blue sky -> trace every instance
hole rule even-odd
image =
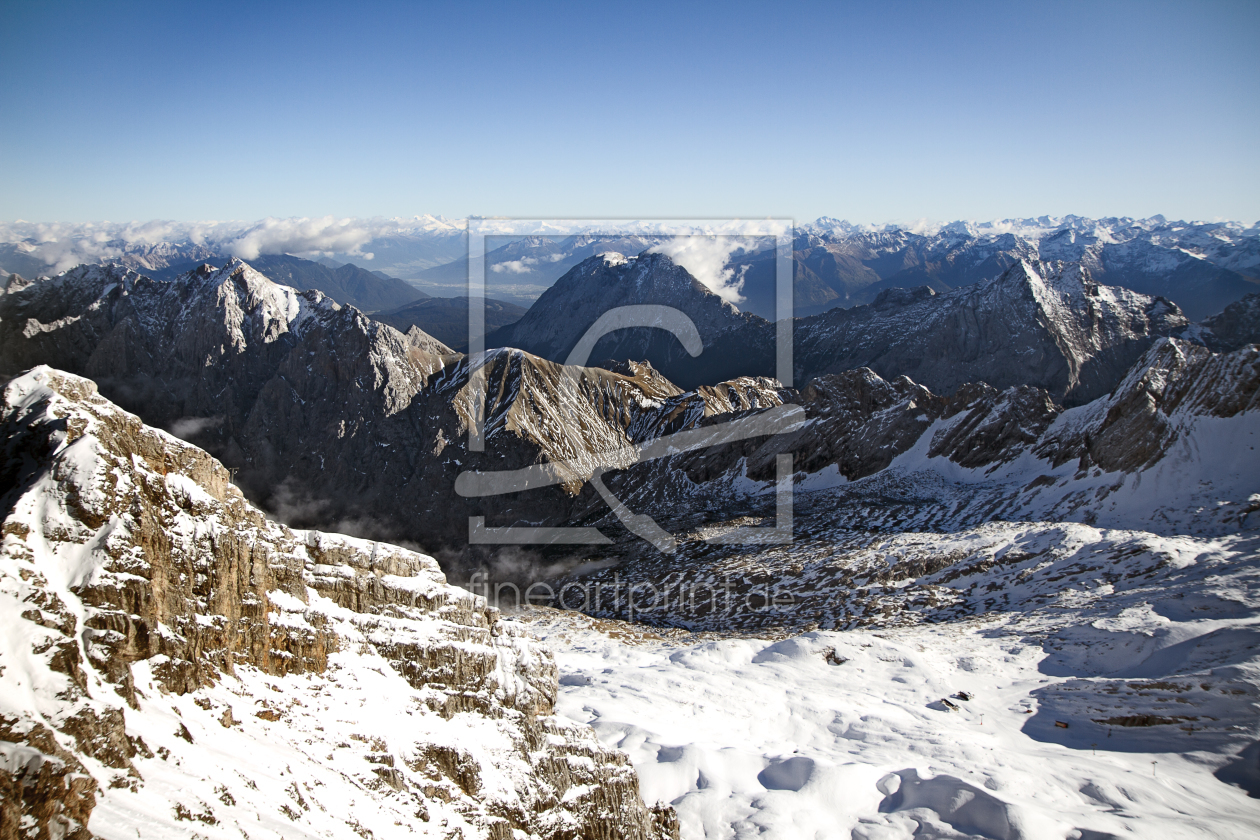
[[[1036,2],[373,4],[0,2],[0,220],[252,219],[267,216],[467,215],[649,217],[840,217],[863,222],[1081,214],[1260,220],[1260,2]]]

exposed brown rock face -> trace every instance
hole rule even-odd
[[[133,672],[142,665],[149,692],[195,695],[216,726],[229,731],[242,722],[203,696],[209,688],[244,671],[281,678],[302,675],[328,677],[357,655],[380,656],[415,693],[423,714],[439,721],[470,714],[484,718],[512,745],[491,772],[483,752],[453,753],[449,744],[419,740],[406,750],[412,764],[377,764],[381,795],[414,796],[416,813],[450,805],[477,836],[644,838],[677,836],[671,811],[644,807],[634,772],[622,754],[600,746],[590,730],[551,717],[557,682],[551,657],[477,598],[447,584],[433,559],[393,546],[316,532],[294,531],[266,520],[229,481],[228,471],[206,453],[142,423],[101,398],[90,381],[43,367],[17,378],[7,386],[0,422],[4,449],[0,484],[11,489],[3,498],[2,616],[11,644],[0,651],[2,788],[5,816],[0,829],[11,833],[13,813],[33,819],[39,836],[86,837],[93,807],[102,794],[146,784],[155,754],[129,723],[150,714],[157,697],[141,692]],[[212,812],[178,806],[175,819],[216,820]],[[259,721],[281,722],[285,711],[267,706],[252,716]],[[480,782],[489,772],[512,779],[510,791]],[[199,739],[181,722],[177,735],[196,748]]]
[[[86,827],[96,801],[97,784],[73,753],[61,746],[51,731],[42,724],[25,722],[5,717],[0,719],[0,757],[5,765],[0,770],[0,840],[63,838],[67,840],[89,840],[92,836]]]

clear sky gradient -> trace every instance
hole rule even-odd
[[[0,2],[0,219],[44,221],[253,219],[268,216],[466,215],[640,217],[840,217],[859,222],[977,219],[1068,213],[1256,221],[1260,214],[1260,2],[1136,2],[534,3],[333,4]]]

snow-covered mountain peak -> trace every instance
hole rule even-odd
[[[971,223],[967,221],[956,221],[946,225],[941,228],[940,233],[944,235],[957,236],[977,236],[977,228]]]
[[[203,265],[178,277],[169,283],[166,296],[182,301],[180,308],[186,317],[205,318],[212,312],[219,312],[232,335],[234,345],[241,347],[254,336],[268,343],[276,340],[280,335],[294,331],[316,311],[338,312],[341,307],[318,291],[300,292],[293,288],[275,283],[242,261],[234,258],[221,268]]]

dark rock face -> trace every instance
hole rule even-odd
[[[778,455],[791,453],[794,473],[803,476],[833,473],[834,479],[852,482],[886,470],[896,458],[922,444],[924,458],[944,457],[966,468],[995,467],[1014,460],[1035,444],[1061,411],[1045,391],[1025,386],[1000,391],[983,384],[964,385],[953,397],[942,397],[904,377],[889,382],[866,368],[818,377],[799,393],[785,388],[772,395],[783,402],[799,404],[805,411],[805,423],[797,430],[779,434],[767,441],[750,441],[673,457],[650,465],[639,465],[607,479],[634,506],[668,517],[686,516],[695,506],[687,503],[687,494],[706,493],[718,497],[731,489],[731,480],[741,474],[756,482],[774,481]],[[955,419],[921,444],[934,422]],[[717,423],[731,419],[736,414],[714,414],[706,422]],[[674,476],[686,476],[691,484],[680,484]]]
[[[780,390],[777,397],[805,409],[804,425],[766,440],[745,441],[678,455],[604,476],[608,487],[631,508],[658,518],[673,533],[722,516],[765,515],[769,496],[750,495],[740,482],[747,478],[765,487],[776,478],[777,456],[791,453],[798,490],[841,486],[870,479],[867,490],[855,491],[854,506],[890,518],[921,523],[915,527],[972,526],[997,518],[1030,516],[1028,502],[1048,485],[1044,503],[1057,517],[1075,513],[1102,499],[1100,488],[1084,483],[1078,492],[1069,478],[1041,475],[1069,462],[1079,462],[1076,478],[1092,480],[1105,473],[1122,475],[1156,467],[1203,417],[1231,417],[1260,408],[1260,366],[1255,345],[1229,354],[1214,354],[1197,344],[1162,338],[1135,364],[1114,394],[1066,413],[1045,390],[1020,385],[1000,391],[982,383],[964,384],[951,397],[940,396],[904,377],[889,381],[866,368],[817,378],[801,391]],[[930,459],[941,459],[978,475],[1006,475],[1003,470],[1027,458],[1026,464],[971,498],[943,501],[938,477],[919,485],[907,476],[920,470],[937,475]],[[815,510],[812,516],[862,530],[867,523],[845,512]],[[698,426],[722,423],[738,416],[717,414],[702,420]],[[1254,460],[1254,452],[1241,452],[1239,458]]]
[[[572,269],[541,296],[524,317],[512,325],[486,335],[486,347],[515,347],[556,362],[564,362],[581,337],[604,313],[623,305],[656,305],[674,308],[691,318],[703,342],[703,352],[692,358],[674,335],[662,329],[645,327],[622,329],[605,336],[596,345],[590,359],[611,358],[645,360],[672,381],[687,389],[742,376],[774,376],[774,326],[760,317],[736,311],[663,254],[646,254],[626,259],[619,254],[591,257]]]
[[[1042,388],[1069,404],[1081,404],[1109,392],[1154,339],[1185,326],[1186,320],[1171,302],[1098,285],[1083,266],[1020,261],[997,279],[936,295],[929,288],[885,291],[870,305],[827,313],[798,322],[795,336],[797,377],[804,380],[823,374],[866,366],[885,377],[907,376],[937,392],[950,393],[966,382],[982,381],[1000,389],[1022,384]]]
[[[943,456],[966,468],[990,467],[1013,460],[1038,441],[1061,411],[1045,391],[1027,386],[1020,386],[1000,392],[985,384],[969,384],[961,387],[950,400],[942,416],[947,419],[962,414],[961,420],[935,435],[928,450],[928,457]]]
[[[4,441],[2,531],[7,559],[5,626],[36,637],[30,661],[4,663],[23,672],[39,698],[36,706],[0,720],[0,748],[8,769],[0,774],[6,824],[23,814],[50,836],[87,837],[87,824],[101,789],[144,784],[134,762],[153,755],[143,740],[128,734],[127,721],[146,712],[138,701],[132,669],[144,662],[163,691],[178,695],[196,692],[245,667],[273,675],[326,673],[331,652],[371,647],[423,698],[430,714],[446,720],[461,711],[496,721],[517,745],[516,806],[481,790],[480,778],[492,770],[439,740],[412,750],[421,757],[389,777],[390,790],[428,790],[433,780],[452,779],[445,801],[456,791],[474,824],[546,837],[661,838],[678,836],[671,810],[645,808],[625,755],[600,746],[591,732],[551,717],[557,676],[551,657],[501,621],[483,600],[446,584],[434,560],[401,548],[315,532],[295,532],[267,520],[229,483],[227,470],[204,452],[153,429],[99,397],[92,382],[41,366],[7,386],[0,421]],[[74,741],[76,751],[61,749],[40,718]],[[220,724],[235,726],[229,707]],[[104,769],[84,769],[87,756]]]
[[[370,320],[353,308],[341,307],[318,292],[300,292],[274,284],[239,261],[219,269],[202,267],[173,281],[156,281],[117,266],[85,266],[51,279],[10,289],[0,300],[0,354],[7,374],[45,362],[113,383],[120,404],[141,411],[149,421],[163,426],[183,417],[221,416],[230,437],[234,422],[244,417],[264,384],[297,346],[338,336],[343,346],[329,348],[351,357],[381,343],[395,356],[406,357],[408,349],[433,355],[450,351],[428,336],[412,341]]]
[[[815,422],[790,441],[796,468],[811,474],[833,464],[846,479],[853,480],[885,469],[896,455],[909,449],[945,408],[945,401],[903,376],[890,383],[864,368],[837,374],[831,374],[814,379],[799,395],[799,401],[806,409],[807,417]],[[750,462],[750,476],[768,479],[774,472],[773,458],[763,457],[763,463]]]
[[[1218,352],[1226,352],[1239,349],[1245,345],[1260,343],[1260,293],[1253,293],[1228,306],[1220,313],[1205,319],[1201,325],[1204,331],[1203,338],[1208,347]]]
[[[836,480],[855,481],[879,472],[918,445],[924,458],[944,456],[963,467],[988,469],[1048,443],[1041,438],[1063,402],[1124,378],[1121,363],[1183,319],[1167,303],[1092,284],[1080,267],[1019,265],[998,280],[939,295],[929,289],[887,290],[871,305],[806,320],[798,333],[807,348],[834,344],[854,362],[869,357],[896,370],[910,365],[947,383],[943,390],[870,367],[825,373],[797,392],[766,378],[742,377],[685,392],[648,362],[603,362],[604,368],[568,368],[519,350],[496,350],[474,359],[454,353],[416,328],[405,335],[312,292],[298,295],[239,265],[160,283],[114,268],[83,268],[51,280],[13,286],[0,299],[0,351],[17,365],[49,360],[97,378],[103,391],[144,417],[179,431],[237,470],[236,483],[292,525],[334,527],[369,536],[468,550],[469,516],[485,516],[487,527],[615,524],[604,501],[588,482],[596,469],[611,466],[606,485],[634,511],[660,511],[686,519],[739,497],[739,481],[773,479],[779,453],[793,452],[797,473],[816,474],[834,466]],[[794,432],[687,452],[628,467],[617,453],[675,432],[710,429],[785,403],[801,404],[809,423]],[[547,463],[548,483],[523,492],[465,497],[455,491],[460,474],[526,470]],[[486,451],[468,450],[478,377],[486,382]],[[610,283],[630,282],[645,257],[623,263],[603,258],[583,264]],[[951,354],[971,354],[964,368],[990,384],[961,383],[944,360]],[[1082,439],[1056,433],[1058,460],[1082,457]],[[662,275],[693,281],[666,259],[641,278],[650,288]],[[575,341],[580,329],[558,317],[546,335]],[[720,324],[733,315],[712,294],[697,292]],[[1141,429],[1123,437],[1162,450],[1162,437]],[[482,561],[471,555],[451,559],[450,569]],[[936,421],[948,421],[928,442],[921,437]],[[741,341],[745,330],[718,333]],[[1039,378],[1056,388],[1019,383]],[[1016,380],[1003,390],[991,383]]]
[[[448,298],[430,297],[390,311],[376,313],[373,318],[406,333],[414,326],[454,349],[462,352],[467,350],[468,338],[468,296]],[[526,308],[507,302],[485,297],[484,302],[485,330],[490,332],[513,324],[526,314]]]

